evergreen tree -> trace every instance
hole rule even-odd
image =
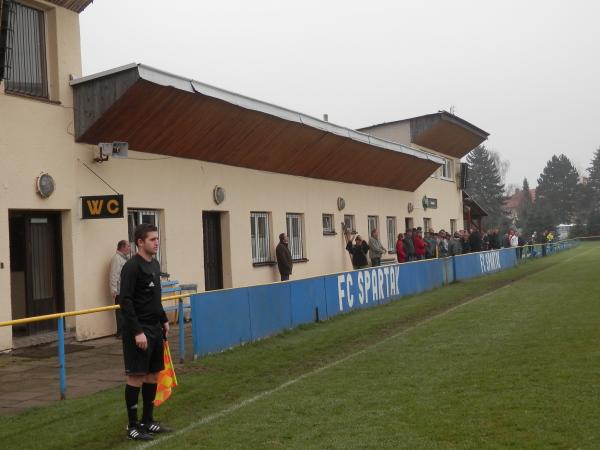
[[[542,173],[538,179],[538,185],[536,189],[536,210],[541,208],[544,212],[539,216],[543,216],[550,222],[541,226],[545,227],[553,227],[561,223],[571,223],[575,216],[575,212],[578,193],[578,184],[579,176],[575,168],[569,159],[562,154],[559,156],[554,155],[548,162]]]
[[[530,230],[529,222],[529,218],[532,214],[533,202],[528,181],[527,178],[524,178],[522,188],[522,200],[519,208],[518,213],[519,220],[517,225],[525,234],[529,235],[533,230]]]
[[[589,178],[587,184],[592,194],[592,198],[591,200],[595,202],[595,207],[600,209],[600,147],[595,152],[592,164],[587,170],[589,173]]]
[[[485,218],[486,228],[501,227],[505,227],[508,220],[506,212],[503,207],[504,201],[504,185],[501,180],[501,176],[495,160],[488,150],[482,144],[470,152],[466,159],[470,169],[467,191],[472,197],[489,215]]]

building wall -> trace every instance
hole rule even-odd
[[[278,233],[286,231],[286,212],[302,213],[304,217],[305,255],[309,261],[295,264],[292,278],[296,279],[352,269],[340,228],[345,213],[354,215],[357,232],[367,236],[367,215],[379,215],[382,242],[387,245],[386,216],[397,217],[397,232],[404,231],[404,217],[412,217],[416,226],[422,225],[424,217],[431,218],[434,229],[450,228],[449,219],[461,220],[460,194],[453,182],[430,178],[414,193],[366,186],[325,181],[257,171],[198,161],[164,157],[131,151],[129,159],[94,163],[95,147],[74,143],[72,93],[68,83],[70,74],[80,75],[79,27],[77,14],[37,1],[47,9],[50,98],[52,103],[5,94],[0,86],[0,220],[0,320],[12,320],[8,215],[10,210],[45,210],[61,212],[65,310],[82,309],[112,304],[108,289],[108,265],[118,240],[128,238],[127,219],[80,220],[80,196],[112,194],[111,186],[123,195],[126,208],[156,209],[161,211],[162,267],[181,282],[197,283],[201,291],[204,283],[202,211],[222,211],[222,219],[225,287],[234,287],[278,281],[277,266],[254,267],[252,263],[250,233],[250,211],[258,211],[271,213],[271,245],[273,257]],[[67,327],[75,327],[78,339],[87,339],[114,333],[114,314],[109,312],[68,318]],[[48,172],[56,180],[56,191],[49,199],[42,199],[35,191],[35,179],[43,172]],[[322,229],[322,213],[334,214],[336,236],[324,236]],[[0,328],[0,350],[12,348],[12,335],[9,327]],[[438,209],[424,211],[420,202],[424,195],[438,199]],[[217,206],[212,197],[213,188],[218,185],[226,189],[226,200]],[[337,197],[346,199],[346,207],[342,212],[337,210]],[[414,204],[414,212],[408,213],[408,203]]]

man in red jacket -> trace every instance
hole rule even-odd
[[[404,250],[403,235],[401,232],[397,237],[396,249],[397,261],[400,263],[404,263],[406,260],[406,254]]]
[[[425,258],[426,250],[426,244],[423,238],[422,233],[422,229],[419,227],[413,239],[415,252],[415,257],[417,260],[421,260]]]

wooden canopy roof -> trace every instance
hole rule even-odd
[[[45,0],[50,3],[69,9],[78,13],[80,13],[88,6],[94,1],[92,0]]]
[[[142,65],[134,64],[72,81],[75,101],[75,137],[78,142],[93,144],[101,142],[126,141],[132,150],[194,159],[278,173],[410,191],[416,190],[443,162],[443,158],[417,149],[381,139],[286,109]]]
[[[461,158],[488,138],[488,133],[465,120],[446,111],[438,111],[440,112],[397,121],[389,122],[362,128],[366,132],[378,127],[409,122],[410,127],[411,143],[416,144],[452,157]]]

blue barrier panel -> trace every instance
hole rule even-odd
[[[456,280],[462,280],[472,278],[506,269],[516,265],[517,259],[516,249],[512,248],[495,250],[456,256],[455,260]]]
[[[415,294],[441,286],[455,280],[463,280],[510,268],[517,264],[519,250],[512,248],[417,262],[391,265],[290,282],[197,294],[191,296],[194,354],[200,355],[223,350],[238,344],[262,338],[303,323],[313,322],[319,309],[319,319],[324,319],[356,309],[383,304],[403,296]],[[578,242],[537,245],[529,249],[523,249],[523,258],[540,257],[543,253],[542,248],[546,249],[547,253],[552,253],[576,246]]]
[[[325,293],[325,285],[323,277],[294,281],[289,283],[291,291],[292,326],[314,322],[318,319],[323,320],[327,319],[328,317]]]
[[[400,265],[396,264],[350,272],[325,277],[325,285],[328,315],[330,316],[355,309],[368,307],[387,302],[392,298],[399,296],[398,285],[400,274]]]
[[[400,265],[399,288],[401,296],[412,295],[443,285],[447,276],[446,271],[448,265],[451,265],[451,259],[446,260],[442,259],[434,259],[404,264]]]
[[[256,286],[248,289],[251,331],[252,339],[254,340],[266,337],[287,329],[291,328],[291,319],[292,315],[291,304],[290,283],[276,283],[270,285]]]
[[[251,340],[251,333],[248,294],[248,288],[241,288],[221,291],[213,291],[200,294],[196,294],[191,297],[193,342],[195,355],[203,355],[209,353],[221,351],[231,347]]]

